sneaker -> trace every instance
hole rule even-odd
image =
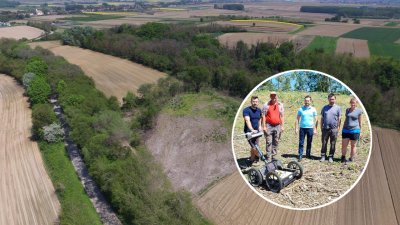
[[[325,160],[325,156],[322,156],[320,162],[324,162]]]
[[[329,157],[329,163],[333,163],[333,157]]]
[[[341,159],[341,163],[346,163],[347,162],[345,156],[342,156]]]
[[[251,160],[250,158],[246,160],[246,163],[247,167],[251,167],[255,161],[256,160]]]

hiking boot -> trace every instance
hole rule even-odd
[[[325,156],[322,156],[320,162],[324,162],[325,160]]]
[[[348,162],[353,162],[353,159],[350,157],[348,160]]]
[[[341,159],[341,163],[346,163],[347,162],[345,156],[342,156]]]
[[[311,159],[312,159],[312,157],[309,153],[308,155],[307,153],[306,158]]]
[[[329,163],[333,163],[333,157],[329,157]]]

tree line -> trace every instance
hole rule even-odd
[[[270,43],[260,43],[250,46],[240,40],[234,48],[227,48],[214,37],[220,33],[239,31],[233,27],[224,27],[213,24],[201,27],[191,25],[150,23],[140,26],[122,25],[108,30],[95,30],[89,27],[81,28],[73,28],[65,31],[63,38],[64,44],[73,45],[124,58],[134,61],[167,73],[181,81],[184,91],[197,92],[204,88],[213,88],[229,95],[243,97],[257,84],[268,77],[279,72],[296,68],[303,68],[317,70],[330,74],[346,83],[360,98],[368,111],[371,121],[376,125],[400,128],[400,114],[396,107],[400,102],[399,98],[400,76],[400,62],[394,58],[375,57],[368,59],[357,59],[349,55],[334,55],[325,53],[321,50],[295,52],[295,46],[290,42],[283,43],[278,46]]]
[[[335,14],[342,17],[346,17],[369,18],[375,18],[388,19],[393,18],[395,19],[400,18],[400,7],[371,7],[365,6],[357,7],[335,6],[303,6],[300,8],[300,12],[319,13],[324,13]]]

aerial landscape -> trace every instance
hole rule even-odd
[[[371,0],[315,1],[240,1],[223,0],[203,1],[112,1],[23,0],[0,2],[0,119],[3,125],[0,131],[0,164],[2,168],[0,178],[0,224],[288,224],[332,224],[389,225],[400,224],[400,182],[397,178],[400,138],[400,1]],[[250,189],[237,170],[231,144],[233,122],[243,99],[260,82],[277,73],[298,68],[317,70],[331,75],[342,81],[354,91],[364,105],[372,126],[372,145],[370,161],[358,184],[344,197],[330,205],[314,210],[293,210],[282,208],[264,200]],[[316,172],[306,170],[305,176],[313,187],[329,185],[312,178]],[[339,167],[339,176],[347,173],[350,167]],[[301,189],[311,187],[295,181],[294,186]],[[276,199],[286,199],[286,192],[275,194]],[[324,203],[327,199],[313,199],[316,205]],[[293,124],[288,124],[286,130],[295,130]]]

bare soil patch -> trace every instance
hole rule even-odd
[[[305,36],[285,34],[276,34],[254,33],[227,33],[218,37],[219,42],[231,48],[236,46],[237,41],[242,41],[249,45],[255,45],[260,42],[273,43],[271,44],[279,45],[285,42],[291,41],[294,44],[296,51],[299,51],[307,46],[312,40],[313,36]]]
[[[349,53],[356,57],[361,58],[369,57],[370,55],[369,49],[368,46],[368,41],[366,40],[355,39],[347,38],[339,38],[337,42],[336,53]]]
[[[279,33],[285,33],[293,31],[299,28],[298,26],[288,24],[284,24],[269,22],[265,22],[257,21],[253,22],[231,21],[220,21],[216,23],[218,24],[228,26],[236,26],[248,30],[246,31],[257,32],[267,32],[272,33],[270,32]]]
[[[195,195],[209,184],[225,176],[233,171],[235,166],[230,149],[230,141],[223,141],[215,140],[215,137],[229,132],[221,123],[215,120],[198,117],[177,117],[165,114],[160,114],[157,118],[156,123],[153,130],[148,133],[145,143],[148,148],[152,153],[156,160],[162,164],[167,175],[176,189],[184,189],[189,191]]]
[[[299,225],[307,224],[314,225],[328,224],[333,225],[359,225],[372,224],[377,225],[398,224],[394,205],[399,203],[391,200],[399,190],[399,182],[388,183],[388,180],[395,179],[397,172],[398,166],[398,156],[391,160],[387,160],[389,151],[393,155],[397,155],[397,144],[388,144],[400,139],[400,134],[394,131],[383,129],[374,129],[373,134],[373,148],[370,162],[366,172],[354,189],[342,199],[328,206],[314,210],[300,211],[289,210],[278,207],[264,200],[255,194],[245,183],[237,171],[214,186],[206,193],[200,197],[196,198],[196,202],[202,213],[217,224],[262,224]],[[391,179],[387,178],[386,174],[391,174]],[[387,161],[391,161],[391,166],[387,165]],[[383,145],[380,143],[388,143]]]
[[[0,224],[20,224],[35,225],[54,224],[57,222],[60,210],[60,206],[52,183],[46,172],[40,152],[37,143],[30,140],[32,123],[29,106],[26,97],[23,97],[23,88],[18,85],[12,78],[4,75],[0,75],[0,122],[2,125],[0,132]]]
[[[0,38],[11,38],[16,39],[18,40],[23,38],[30,39],[36,38],[44,34],[44,31],[37,28],[32,27],[28,26],[15,26],[13,27],[4,27],[0,28]]]
[[[135,93],[142,84],[151,83],[155,83],[159,79],[167,76],[166,74],[158,71],[130,61],[116,57],[76,47],[62,45],[57,42],[36,42],[31,44],[32,47],[40,46],[50,50],[56,55],[64,57],[69,63],[75,64],[81,67],[85,74],[93,79],[97,88],[103,92],[107,96],[116,96],[121,103],[123,98],[126,95],[128,91]]]
[[[333,24],[319,24],[315,26],[311,27],[308,28],[298,33],[300,35],[308,35],[323,36],[338,37],[345,33],[349,32],[355,29],[362,27],[361,25],[348,24],[336,23],[337,24],[331,23]]]

